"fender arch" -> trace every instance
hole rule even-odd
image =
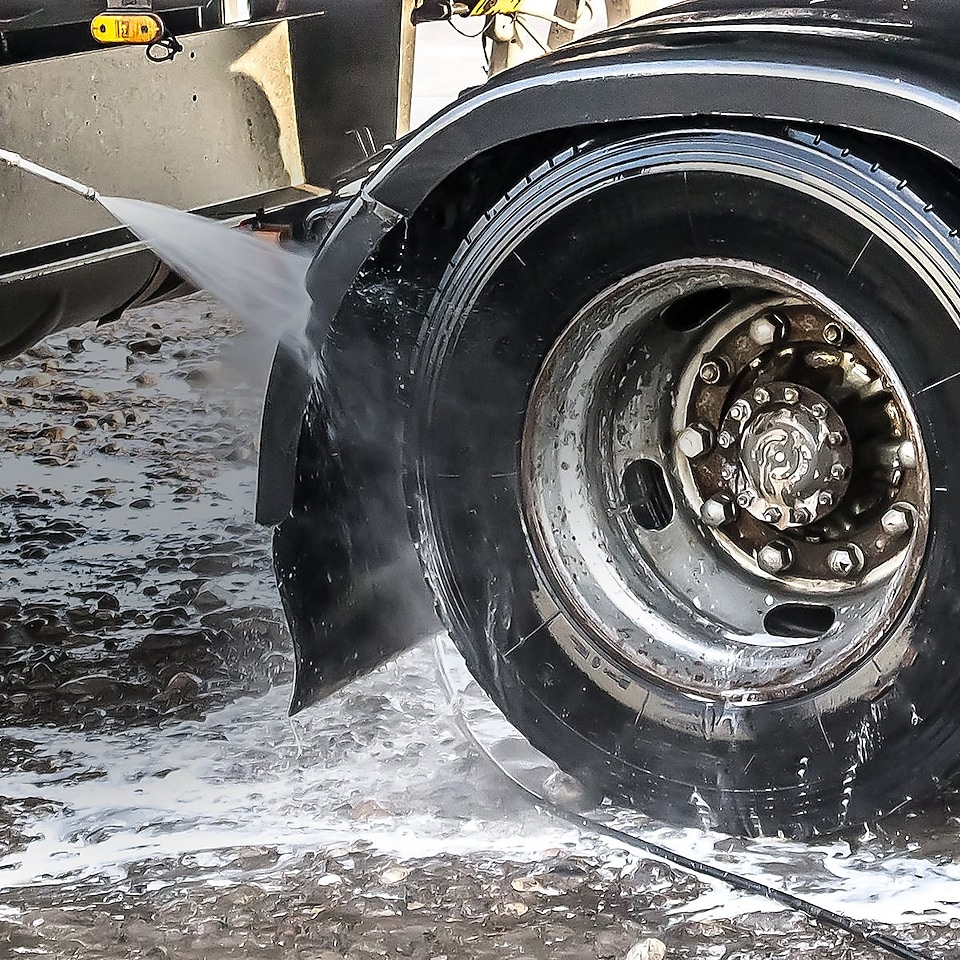
[[[835,2],[804,8],[797,23],[797,7],[788,1],[758,11],[739,0],[700,0],[662,15],[654,15],[572,45],[552,55],[507,72],[463,96],[401,142],[373,174],[322,244],[307,277],[314,307],[307,333],[307,350],[319,353],[332,321],[366,262],[376,253],[383,237],[401,221],[414,222],[434,194],[470,162],[540,136],[566,132],[571,142],[596,129],[621,124],[687,122],[692,120],[771,121],[865,134],[911,150],[955,174],[960,165],[960,70],[949,52],[949,24],[958,24],[946,0],[933,0],[920,19],[889,0]],[[281,347],[268,385],[262,429],[257,519],[270,525],[281,521],[292,506],[298,441],[312,385],[302,358],[292,363],[290,348]],[[551,154],[532,146],[528,170]]]

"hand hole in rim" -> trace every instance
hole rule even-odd
[[[826,633],[836,621],[835,611],[829,606],[817,604],[780,604],[772,609],[764,619],[764,627],[771,635],[789,638],[798,638],[813,639]]]
[[[623,481],[624,494],[628,503],[633,517],[639,526],[646,530],[663,530],[673,518],[674,507],[663,469],[658,463],[649,459],[639,459],[629,464],[624,472]]]

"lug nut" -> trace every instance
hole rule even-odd
[[[708,425],[701,423],[695,423],[684,428],[677,437],[676,442],[677,449],[688,459],[694,459],[700,457],[711,449],[713,445],[713,431]]]
[[[779,574],[791,566],[793,562],[793,554],[789,545],[780,541],[774,541],[762,547],[757,553],[757,562],[761,569],[770,574]]]
[[[832,322],[826,324],[823,329],[822,334],[824,341],[832,345],[839,345],[843,339],[843,329],[839,324]]]
[[[723,448],[728,448],[733,445],[735,439],[732,434],[724,430],[719,433],[717,440],[719,446]]]
[[[818,419],[825,419],[828,414],[828,408],[823,404],[818,402],[811,405],[810,409],[812,414]]]
[[[835,463],[830,467],[829,474],[830,479],[834,481],[842,481],[847,476],[847,469],[842,463]]]
[[[783,393],[783,397],[784,401],[791,404],[796,403],[799,399],[799,392],[794,388],[789,386],[784,388]]]
[[[734,403],[730,409],[729,414],[732,419],[742,422],[749,418],[751,411],[749,404],[743,400],[739,400]]]
[[[831,507],[834,503],[834,495],[829,491],[821,491],[818,495],[818,504],[824,507]]]
[[[737,476],[737,467],[731,463],[724,463],[720,472],[722,477],[725,481],[730,482]]]
[[[911,441],[907,440],[902,442],[898,448],[897,453],[900,464],[903,468],[912,469],[916,467],[917,463],[917,457],[915,444]]]
[[[782,517],[782,513],[780,509],[774,506],[771,506],[766,509],[763,514],[764,520],[770,523],[777,523],[781,521]]]
[[[754,495],[748,491],[743,491],[737,495],[736,501],[739,507],[747,509],[754,500]]]
[[[862,570],[864,563],[864,557],[861,549],[852,543],[832,549],[827,555],[827,566],[832,573],[845,577],[854,575]]]
[[[725,369],[723,364],[717,360],[710,359],[703,362],[699,369],[699,378],[711,386],[720,382],[724,375]]]
[[[913,526],[914,518],[912,509],[908,504],[898,503],[890,507],[881,518],[881,527],[885,533],[894,538],[899,538],[909,533]]]
[[[786,320],[772,314],[755,318],[749,325],[749,337],[760,346],[767,346],[784,339],[789,335],[789,326]]]
[[[844,441],[843,435],[840,433],[835,431],[829,433],[827,437],[827,445],[834,448],[841,446]]]
[[[731,522],[736,518],[736,507],[728,495],[722,493],[716,497],[706,500],[700,508],[701,519],[708,526],[716,528]]]
[[[753,398],[756,403],[761,405],[769,402],[771,398],[769,391],[766,388],[761,387],[754,389]]]

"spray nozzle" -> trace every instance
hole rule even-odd
[[[97,201],[100,197],[95,189],[35,163],[11,151],[0,149],[0,161],[21,169],[65,188],[89,200]]]

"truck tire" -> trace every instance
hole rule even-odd
[[[423,565],[445,621],[479,683],[528,739],[572,774],[658,818],[750,834],[832,832],[871,820],[932,794],[957,768],[960,755],[960,644],[957,639],[960,509],[954,491],[960,426],[960,254],[946,194],[917,196],[903,179],[812,134],[688,130],[583,145],[553,158],[515,186],[478,221],[448,265],[417,343],[405,453],[406,491]]]

